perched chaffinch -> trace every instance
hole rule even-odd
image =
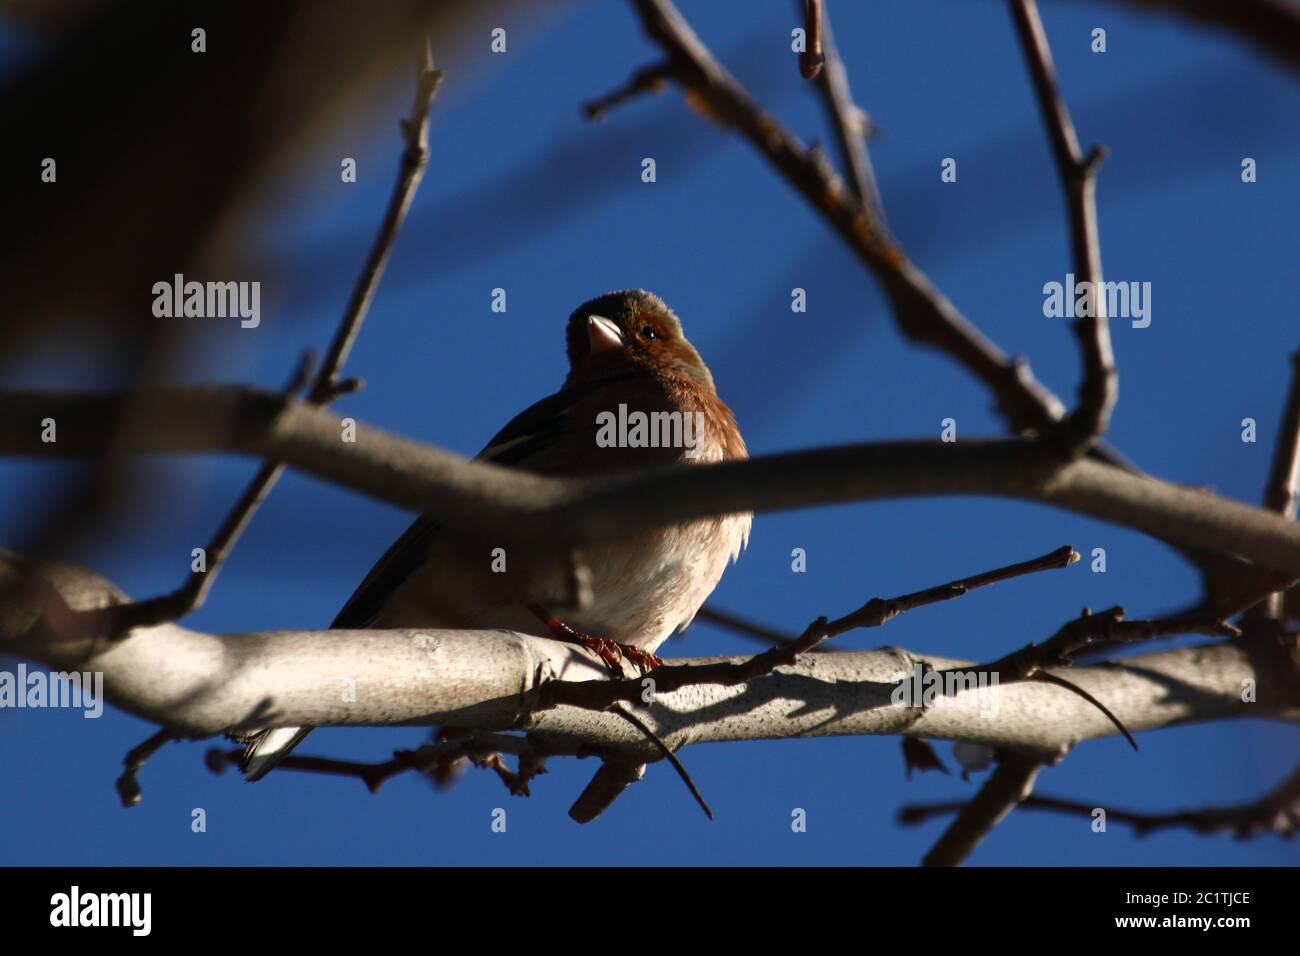
[[[558,619],[551,609],[564,607],[571,589],[570,555],[563,548],[453,533],[429,517],[419,517],[379,560],[332,623],[333,628],[498,628],[537,633],[541,624],[551,636],[584,644],[614,667],[624,655],[646,670],[660,663],[654,652],[669,635],[686,627],[747,542],[752,516],[747,513],[704,519],[595,543],[583,553],[591,574],[591,603]],[[718,396],[708,367],[684,336],[679,318],[656,296],[641,290],[622,290],[588,301],[571,314],[567,328],[568,375],[560,391],[536,403],[507,424],[477,457],[481,460],[555,476],[591,476],[682,462],[713,462],[746,458],[746,448],[731,411]],[[249,780],[260,779],[307,734],[309,728],[276,728],[249,737],[243,767]]]

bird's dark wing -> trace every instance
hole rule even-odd
[[[369,627],[377,616],[386,597],[398,587],[420,563],[427,550],[427,542],[439,526],[427,516],[419,516],[375,564],[362,582],[337,615],[330,627],[337,629],[363,629]]]
[[[635,374],[634,372],[565,389],[537,402],[511,420],[475,458],[508,467],[527,467],[528,460],[537,452],[548,447],[573,427],[571,412],[576,404],[596,390]],[[427,559],[429,541],[441,528],[441,524],[426,516],[419,516],[382,556],[335,618],[331,626],[336,629],[364,629],[373,623],[387,598]]]
[[[564,389],[539,401],[516,416],[501,429],[475,459],[509,467],[523,464],[535,452],[550,445],[571,428],[570,412],[574,405],[598,386],[606,384],[602,382]]]

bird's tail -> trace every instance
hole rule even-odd
[[[312,728],[300,727],[286,727],[259,731],[244,738],[245,749],[241,761],[240,768],[248,783],[258,781],[275,767],[307,736]]]

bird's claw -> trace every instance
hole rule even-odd
[[[622,661],[625,658],[637,666],[643,674],[663,664],[662,659],[633,645],[620,643],[606,638],[601,638],[576,632],[578,643],[599,655],[606,664],[618,677],[623,675]]]
[[[598,655],[614,674],[621,677],[623,673],[622,664],[624,657],[637,665],[643,674],[663,664],[662,658],[629,644],[622,644],[611,639],[593,636],[577,630],[550,615],[540,614],[543,618],[546,625],[556,639],[577,644]]]
[[[580,645],[597,654],[613,673],[622,676],[622,645],[609,639],[596,637],[575,631],[577,641]]]
[[[643,674],[662,665],[664,661],[656,655],[631,645],[617,645],[625,656],[639,667]]]

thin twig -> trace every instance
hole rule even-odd
[[[826,60],[823,47],[823,21],[822,0],[804,0],[806,29],[805,34],[805,48],[799,59],[800,72],[804,79],[815,79],[820,75]]]
[[[1040,757],[1015,753],[999,754],[998,765],[975,797],[963,805],[957,817],[923,859],[923,866],[959,866],[1002,819],[1029,796],[1043,762]]]
[[[1077,653],[1097,641],[1120,643],[1142,642],[1159,637],[1182,634],[1200,634],[1230,638],[1240,636],[1240,630],[1213,614],[1150,620],[1124,620],[1124,607],[1116,606],[1095,614],[1086,608],[1080,616],[1064,624],[1042,645],[1031,643],[999,659],[975,669],[997,675],[1000,681],[1011,681],[1029,678],[1046,667],[1068,667]]]
[[[1117,395],[1118,386],[1107,318],[1095,200],[1096,170],[1106,154],[1104,147],[1096,147],[1084,157],[1070,116],[1059,90],[1049,44],[1034,0],[1010,0],[1010,7],[1066,197],[1070,223],[1076,281],[1090,282],[1092,308],[1089,315],[1079,317],[1074,327],[1084,356],[1084,380],[1080,389],[1080,404],[1064,422],[1061,431],[1072,457],[1088,451],[1105,432]]]
[[[1126,726],[1096,697],[1065,678],[1047,671],[1048,667],[1069,667],[1076,655],[1103,641],[1108,646],[1145,641],[1164,636],[1193,633],[1232,638],[1239,637],[1241,632],[1216,614],[1204,613],[1153,620],[1125,621],[1123,607],[1116,606],[1094,615],[1087,607],[1080,616],[1062,625],[1052,637],[1040,645],[1033,642],[997,660],[971,668],[966,667],[938,673],[991,674],[998,684],[1030,679],[1051,683],[1064,688],[1084,698],[1108,718],[1135,751],[1140,748]],[[969,683],[944,681],[940,686],[951,687],[953,695],[968,687]]]
[[[1290,356],[1292,375],[1263,501],[1265,507],[1285,517],[1295,518],[1300,500],[1300,350]]]
[[[1045,796],[1031,795],[1019,804],[1025,809],[1056,812],[1096,819],[1096,810],[1104,809],[1106,821],[1131,825],[1139,836],[1166,829],[1186,829],[1203,834],[1230,832],[1241,840],[1267,831],[1289,838],[1300,828],[1300,767],[1285,780],[1261,799],[1246,803],[1156,814],[1100,807],[1096,804]],[[899,809],[896,820],[902,825],[915,826],[932,818],[957,812],[967,805],[964,800],[927,804],[911,804]]]
[[[533,759],[526,754],[519,757],[518,771],[511,771],[500,752],[493,751],[486,753],[471,752],[467,758],[481,769],[494,771],[512,796],[531,797],[529,784],[535,776],[545,771],[543,762],[539,759]]]
[[[296,754],[287,756],[277,765],[277,769],[346,777],[360,779],[371,793],[376,793],[385,781],[403,773],[420,769],[424,758],[417,757],[418,751],[400,750],[394,751],[391,760],[373,763],[349,761],[330,758]],[[244,748],[225,750],[212,748],[206,754],[205,763],[214,772],[222,772],[227,766],[239,767],[243,760]]]
[[[1295,518],[1300,497],[1300,351],[1291,355],[1292,376],[1263,498],[1263,506],[1285,517]],[[1286,591],[1276,591],[1252,611],[1251,620],[1282,621]]]
[[[723,662],[700,665],[665,665],[651,671],[655,694],[671,693],[683,687],[704,684],[737,686],[771,673],[777,668],[795,663],[798,658],[827,640],[854,629],[881,626],[899,615],[915,608],[959,597],[973,589],[1035,572],[1064,567],[1078,560],[1078,553],[1067,545],[1043,556],[888,600],[875,598],[849,614],[834,621],[819,616],[793,644],[774,648],[756,655],[741,663]],[[548,681],[542,688],[539,710],[563,704],[603,710],[620,701],[636,702],[641,699],[643,677],[609,681]]]
[[[647,724],[634,714],[615,704],[610,710],[634,726],[651,741],[665,759],[671,764],[687,787],[691,794],[710,820],[714,819],[714,814],[684,766],[669,747],[653,731]]]
[[[431,47],[425,41],[411,116],[400,121],[405,145],[397,182],[381,225],[325,357],[306,395],[311,405],[324,406],[339,395],[359,388],[357,380],[341,381],[339,375],[363,323],[394,246],[398,234],[428,162],[428,112],[440,86],[443,72],[433,69]],[[282,462],[268,461],[262,465],[222,523],[205,550],[205,569],[192,573],[179,589],[161,596],[90,613],[85,623],[90,630],[101,633],[107,615],[107,634],[117,638],[137,627],[151,626],[180,619],[201,607],[225,562],[256,511],[284,470]],[[302,366],[290,386],[296,393],[304,376]]]
[[[603,119],[610,109],[637,96],[647,93],[659,93],[664,90],[672,73],[672,63],[665,62],[650,65],[636,72],[628,82],[607,94],[587,102],[583,107],[583,113],[588,119],[595,120]]]
[[[1094,695],[1070,681],[1058,675],[1045,671],[1038,671],[1030,679],[1052,684],[1064,688],[1082,698],[1102,713],[1112,724],[1135,752],[1139,751],[1139,745],[1127,727],[1114,713]]]
[[[405,145],[397,182],[378,234],[370,250],[341,322],[310,394],[314,401],[321,403],[329,400],[338,384],[338,373],[350,352],[390,259],[396,240],[427,166],[429,156],[428,137],[430,109],[443,80],[444,72],[433,68],[431,44],[426,38],[417,73],[417,82],[411,115],[399,121]]]
[[[941,350],[989,388],[1002,415],[1016,434],[1053,434],[1067,414],[1061,400],[1034,377],[1025,358],[1008,356],[971,324],[906,255],[869,203],[860,202],[828,166],[818,150],[808,148],[758,105],[716,59],[669,0],[633,0],[648,37],[661,48],[673,66],[671,77],[701,100],[710,114],[741,133],[837,232],[855,254],[879,278],[892,303],[896,324],[909,339]],[[1094,438],[1093,425],[1109,414],[1108,400],[1113,399],[1110,378],[1094,375],[1085,378],[1087,394],[1080,407],[1087,412],[1076,420],[1079,434]],[[1172,542],[1209,580],[1217,571],[1220,548],[1193,549]],[[1100,440],[1095,442],[1089,455],[1135,474],[1141,474],[1123,456]],[[1094,340],[1092,368],[1110,367]]]
[[[961,363],[991,390],[1016,433],[1047,431],[1065,413],[1062,403],[1034,377],[1022,360],[1012,359],[995,346],[948,301],[890,237],[871,206],[861,203],[823,161],[759,106],[715,58],[669,0],[634,0],[646,31],[673,64],[672,77],[702,100],[712,113],[740,132],[806,199],[830,223],[860,259],[879,277],[892,301],[898,326],[909,338],[939,348]]]
[[[1065,567],[1079,559],[1079,554],[1067,545],[1037,558],[1009,565],[891,600],[872,599],[854,612],[830,623],[824,616],[814,621],[797,641],[783,643],[740,664],[726,662],[703,665],[670,665],[653,670],[654,693],[670,693],[685,686],[709,683],[734,686],[771,673],[778,667],[795,663],[800,654],[815,650],[822,642],[853,629],[879,626],[914,608],[955,598],[971,590],[1035,572]],[[593,709],[610,709],[646,735],[663,757],[669,760],[710,819],[714,816],[684,767],[669,748],[644,721],[617,705],[619,700],[635,701],[643,691],[642,678],[628,680],[575,682],[554,680],[543,685],[539,710],[565,703]],[[597,774],[569,815],[584,823],[602,811],[645,770],[624,760],[611,767],[608,762]]]
[[[1076,628],[1071,635],[1087,639],[1064,651],[1071,663],[1081,658],[1093,659],[1126,644],[1182,634],[1196,633],[1232,639],[1241,638],[1246,631],[1229,623],[1231,618],[1254,610],[1272,594],[1289,589],[1298,582],[1294,575],[1261,570],[1251,578],[1249,586],[1230,595],[1220,596],[1207,606],[1201,606],[1153,620],[1143,621],[1123,621],[1124,608],[1116,607],[1095,616],[1099,619],[1082,625],[1077,621],[1068,623],[1063,628]],[[1034,654],[1042,661],[1048,661],[1040,649]],[[1101,619],[1108,616],[1113,619],[1109,622]]]
[[[1143,642],[1174,635],[1196,634],[1233,639],[1242,637],[1242,630],[1229,623],[1227,619],[1258,605],[1277,587],[1276,581],[1282,581],[1284,587],[1294,583],[1293,579],[1278,579],[1272,584],[1259,586],[1216,609],[1195,611],[1152,620],[1124,620],[1124,608],[1116,606],[1094,615],[1087,607],[1080,616],[1062,625],[1054,635],[1041,645],[1032,643],[995,661],[969,669],[979,673],[996,674],[999,682],[1033,679],[1043,680],[1066,688],[1086,699],[1104,713],[1126,738],[1134,750],[1138,749],[1136,742],[1122,723],[1096,698],[1062,677],[1046,673],[1045,667],[1071,667],[1076,657],[1127,644]],[[959,693],[962,686],[954,685]]]
[[[843,161],[857,198],[871,209],[879,227],[883,230],[886,226],[883,202],[878,189],[866,142],[870,132],[870,123],[865,114],[854,102],[846,70],[835,43],[828,13],[823,5],[821,16],[822,50],[824,65],[817,83],[821,98],[836,135]]]
[[[528,780],[544,771],[541,755],[527,738],[508,734],[479,733],[430,743],[413,750],[394,750],[391,760],[376,762],[360,762],[291,753],[277,764],[277,769],[347,777],[361,780],[372,794],[390,779],[408,771],[434,776],[438,770],[465,758],[483,769],[494,770],[514,795],[528,796]],[[206,761],[209,769],[219,773],[227,766],[240,767],[244,757],[243,747],[226,750],[214,748],[208,751]],[[519,756],[519,772],[511,772],[501,759],[503,752]]]

